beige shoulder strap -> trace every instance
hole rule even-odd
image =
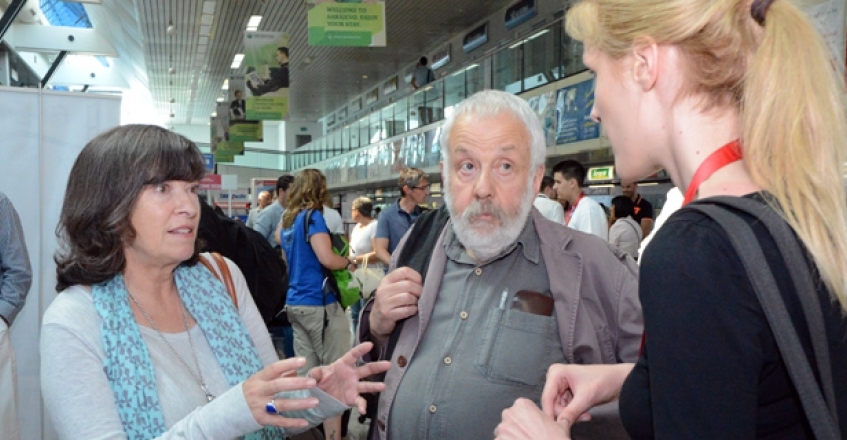
[[[212,266],[212,262],[201,256],[199,260],[216,278],[223,282],[231,299],[237,310],[238,308],[238,301],[232,276],[228,266],[222,255],[216,252],[211,252],[209,255],[218,269],[217,272]],[[220,276],[218,273],[220,270]]]

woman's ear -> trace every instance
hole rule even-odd
[[[632,50],[633,60],[633,65],[632,72],[633,78],[643,91],[650,91],[655,87],[660,71],[660,64],[663,59],[662,48],[652,38],[646,37],[640,37],[634,42]]]

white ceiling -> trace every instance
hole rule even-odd
[[[121,57],[114,63],[131,87],[129,94],[153,103],[154,119],[174,124],[206,124],[222,92],[221,88],[225,79],[237,72],[230,69],[234,55],[243,50],[243,37],[250,15],[263,15],[258,31],[284,31],[290,35],[291,67],[290,112],[292,120],[315,121],[412,64],[423,54],[451,38],[468,30],[470,26],[510,4],[515,0],[386,0],[387,47],[312,47],[307,44],[306,0],[102,0],[100,5],[85,5],[94,29],[114,45]],[[166,32],[170,23],[174,25],[172,33]]]

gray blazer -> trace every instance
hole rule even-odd
[[[643,330],[643,320],[638,294],[638,267],[634,260],[597,237],[571,229],[546,219],[533,207],[532,216],[541,244],[541,250],[548,274],[561,343],[567,362],[581,364],[636,362]],[[384,439],[390,410],[396,392],[406,370],[405,365],[411,360],[428,324],[440,286],[447,259],[443,244],[449,222],[442,232],[435,246],[418,305],[418,314],[409,318],[405,323],[391,357],[392,367],[385,375],[386,390],[380,395],[376,428],[371,438]],[[369,325],[369,305],[363,311],[358,334],[361,342],[371,340]],[[408,233],[393,254],[390,270],[395,268],[395,260],[406,240]],[[385,357],[385,347],[381,347],[381,358]]]

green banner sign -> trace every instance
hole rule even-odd
[[[589,174],[588,181],[604,180],[610,180],[614,178],[613,166],[608,166],[606,167],[600,167],[590,168],[588,172]]]
[[[316,46],[367,46],[386,47],[385,16],[384,3],[337,3],[329,2],[317,4],[308,12],[308,44]]]
[[[262,123],[259,121],[233,121],[229,128],[229,141],[234,142],[259,142],[263,141],[263,136]]]
[[[285,96],[267,96],[251,97],[246,100],[246,119],[255,121],[258,120],[280,120],[286,117],[289,112],[288,107],[289,99],[287,95],[288,89],[280,89],[277,93],[284,92]]]
[[[217,143],[215,151],[215,161],[219,163],[224,162],[230,163],[234,161],[234,156],[237,155],[243,154],[244,150],[244,146],[243,142],[225,141],[221,141]]]

